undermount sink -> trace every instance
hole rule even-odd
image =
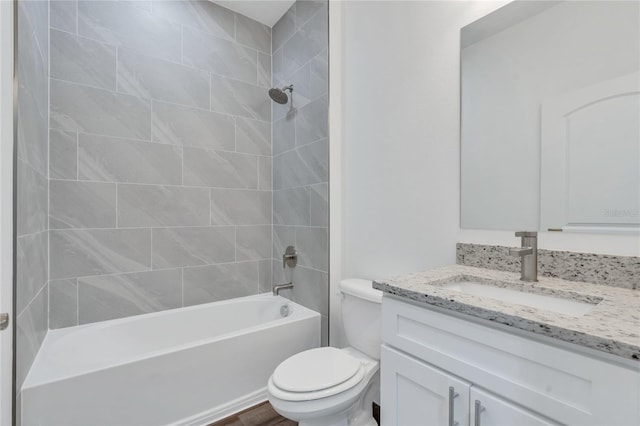
[[[462,281],[449,284],[442,286],[446,289],[466,294],[488,298],[530,307],[532,308],[555,312],[566,315],[576,317],[580,317],[590,312],[596,305],[592,303],[539,294],[500,287],[469,281]]]

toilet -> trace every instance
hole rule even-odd
[[[269,401],[275,410],[284,417],[298,422],[300,426],[377,426],[372,416],[372,402],[379,400],[379,371],[381,324],[381,308],[382,292],[373,289],[371,281],[360,279],[347,279],[340,282],[342,298],[341,306],[345,334],[349,347],[342,349],[327,347],[317,348],[305,351],[292,356],[278,365],[269,379],[267,388]]]

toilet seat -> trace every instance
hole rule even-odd
[[[360,360],[344,351],[331,347],[323,347],[302,352],[291,357],[280,364],[269,379],[268,390],[275,397],[289,401],[306,401],[329,397],[348,390],[360,383],[365,375],[364,368]]]

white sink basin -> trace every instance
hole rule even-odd
[[[575,317],[580,317],[590,312],[595,306],[594,304],[545,295],[519,291],[507,288],[498,287],[467,281],[444,285],[443,288],[466,294],[473,295],[516,304],[553,312]]]

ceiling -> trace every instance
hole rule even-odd
[[[271,27],[278,21],[293,4],[296,0],[211,0],[215,3],[239,13]]]

